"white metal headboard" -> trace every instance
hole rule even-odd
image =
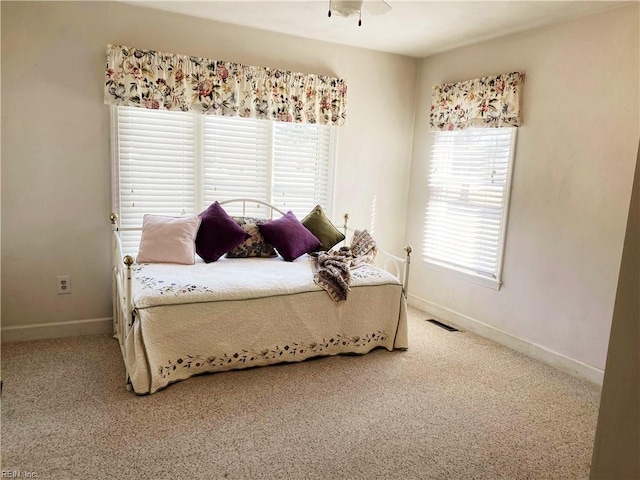
[[[242,215],[245,216],[246,214],[247,203],[251,204],[255,204],[257,206],[263,206],[270,209],[270,214],[269,218],[272,219],[274,211],[279,213],[280,215],[284,215],[287,213],[270,204],[260,200],[245,198],[236,198],[227,200],[219,201],[219,204],[222,205],[234,203],[242,203]]]

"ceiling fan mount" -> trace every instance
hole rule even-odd
[[[339,16],[348,17],[358,15],[358,26],[362,26],[362,9],[366,10],[369,14],[377,15],[386,13],[391,10],[391,6],[384,0],[329,0],[329,7],[328,16],[331,17],[334,13]]]

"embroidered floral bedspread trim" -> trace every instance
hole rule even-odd
[[[175,360],[170,359],[160,367],[158,373],[162,379],[171,379],[181,370],[186,370],[193,373],[223,369],[224,370],[242,368],[267,363],[292,362],[311,357],[337,354],[347,349],[371,349],[387,342],[389,335],[383,331],[377,331],[360,336],[356,335],[337,334],[329,338],[311,342],[293,342],[260,349],[243,349],[237,352],[206,356],[186,354]]]

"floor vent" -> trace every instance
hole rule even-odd
[[[455,332],[459,331],[459,330],[434,319],[428,319],[427,321],[444,329],[450,332]]]

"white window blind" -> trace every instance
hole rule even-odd
[[[329,213],[335,150],[335,127],[317,125],[295,124],[231,117],[205,116],[184,112],[172,112],[126,107],[112,107],[113,131],[114,211],[119,214],[125,253],[137,254],[143,216],[147,213],[174,216],[199,213],[216,200],[221,201],[233,198],[251,198],[268,202],[301,218],[318,203]],[[264,217],[269,214],[264,207],[247,206],[246,215]],[[228,205],[224,207],[230,215],[241,215],[241,207]]]
[[[424,257],[427,262],[469,274],[499,288],[501,281],[501,268],[515,134],[515,128],[486,128],[436,132],[429,172],[424,238]]]
[[[120,108],[117,122],[119,162],[118,166],[119,178],[119,207],[120,225],[122,232],[123,248],[128,251],[137,251],[143,215],[147,213],[172,216],[194,213],[195,203],[195,117],[189,113],[152,111],[140,108]]]
[[[333,156],[333,145],[330,128],[318,128],[314,125],[274,123],[274,145],[273,204],[283,210],[291,210],[295,212],[305,213],[310,211],[317,204],[326,204],[330,194],[330,163]]]
[[[221,201],[234,198],[271,199],[271,164],[270,159],[271,143],[270,122],[252,119],[234,118],[215,116],[203,117],[203,174],[202,178],[204,194],[202,208],[204,209],[216,200]],[[240,214],[239,206],[228,205],[225,209],[231,214]],[[255,209],[245,212],[249,215],[259,215],[263,213],[256,207],[248,207]]]

